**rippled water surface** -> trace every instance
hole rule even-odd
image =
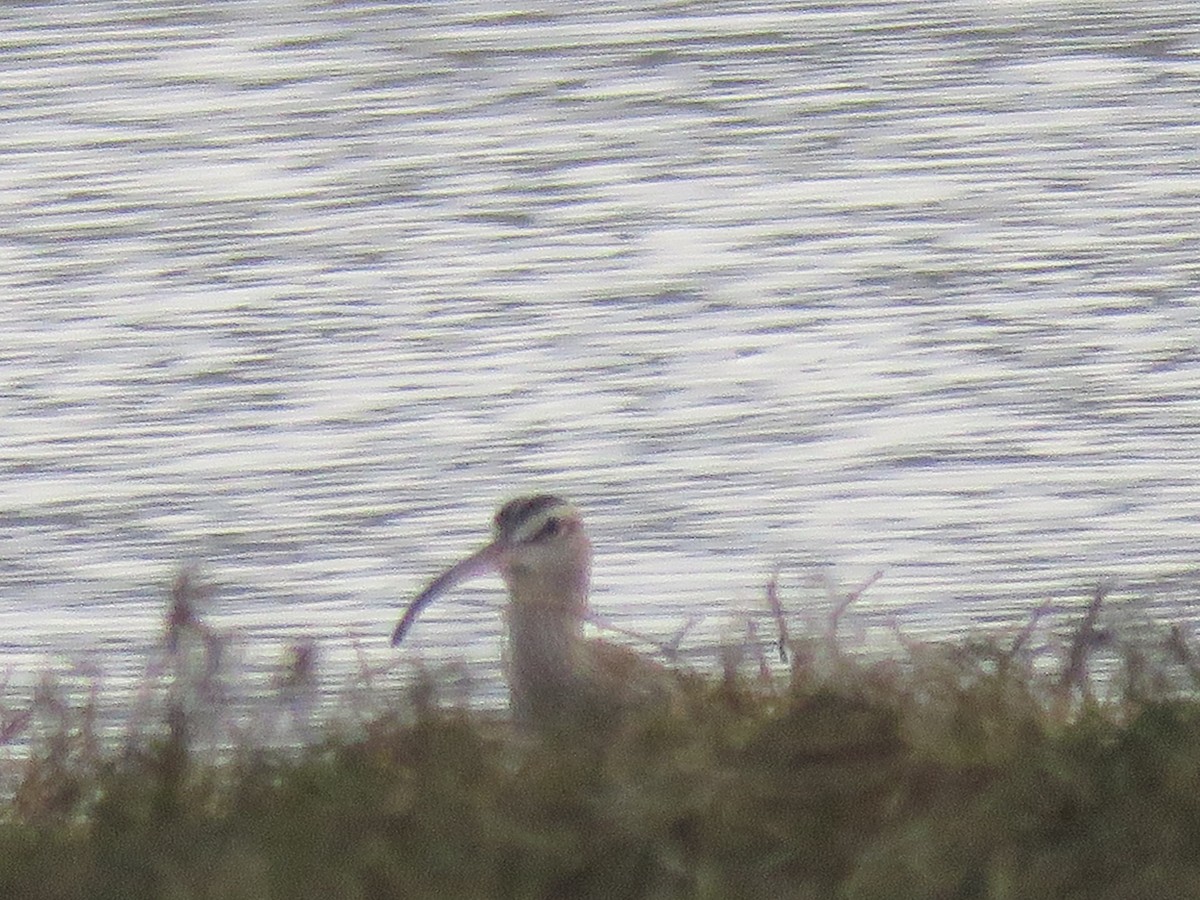
[[[950,634],[1024,620],[1038,603],[1077,604],[1101,576],[1181,621],[1196,616],[1200,408],[1200,18],[1189,3],[1085,8],[1051,3],[796,3],[480,4],[24,3],[0,12],[0,335],[0,630],[6,662],[22,672],[62,659],[95,658],[116,677],[135,677],[160,630],[163,589],[180,561],[199,560],[216,585],[211,621],[243,636],[248,666],[269,666],[287,639],[316,638],[330,685],[360,664],[395,658],[386,641],[400,607],[433,572],[482,540],[495,503],[530,489],[563,492],[584,507],[596,547],[593,605],[609,619],[662,638],[703,612],[692,639],[700,652],[762,601],[764,579],[780,565],[784,601],[802,613],[822,599],[807,583],[825,563],[848,585],[884,569],[862,603],[862,633]],[[500,584],[482,580],[431,607],[405,652],[490,666],[498,654]]]

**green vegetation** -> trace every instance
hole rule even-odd
[[[7,714],[0,738],[26,740],[31,748],[0,821],[0,898],[220,898],[779,898],[1111,898],[1200,896],[1200,675],[1190,646],[1177,628],[1158,635],[1148,626],[1127,642],[1099,625],[1104,592],[1098,591],[1064,646],[1056,672],[1034,664],[1030,627],[1019,634],[971,644],[909,646],[904,660],[869,664],[844,657],[830,637],[786,640],[791,666],[784,675],[745,674],[731,652],[724,673],[674,675],[670,701],[638,708],[602,726],[579,722],[540,736],[515,732],[497,715],[439,702],[433,677],[422,680],[400,707],[325,731],[302,746],[275,749],[246,738],[230,749],[200,746],[199,698],[220,667],[219,643],[189,603],[198,588],[185,574],[173,589],[157,717],[127,734],[123,748],[104,748],[87,703],[67,707],[48,685],[25,714]],[[301,689],[314,660],[300,649],[279,688]],[[1100,698],[1086,668],[1097,652],[1112,660]]]

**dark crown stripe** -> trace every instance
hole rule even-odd
[[[511,539],[521,530],[522,526],[533,518],[553,508],[568,505],[563,499],[553,495],[538,495],[529,497],[517,498],[505,504],[494,517],[493,526],[497,538]]]

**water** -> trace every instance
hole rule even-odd
[[[705,615],[690,637],[698,659],[763,601],[763,583],[779,565],[785,604],[817,616],[822,592],[806,585],[826,565],[848,586],[883,568],[862,604],[857,634],[863,641],[1013,627],[1045,600],[1069,609],[1102,577],[1119,579],[1113,602],[1140,603],[1185,624],[1195,619],[1199,411],[1200,19],[1187,3],[1084,9],[1052,3],[574,4],[516,12],[498,4],[232,3],[26,3],[3,11],[0,63],[0,380],[0,632],[5,662],[19,675],[85,657],[120,681],[136,682],[160,630],[163,591],[180,562],[199,560],[217,587],[210,620],[241,637],[246,667],[268,669],[289,639],[316,638],[329,691],[362,666],[397,659],[386,640],[402,605],[437,570],[480,542],[495,504],[523,491],[557,490],[584,507],[597,549],[594,606],[610,620],[664,639],[695,613]],[[495,672],[499,585],[480,581],[427,610],[405,652]]]

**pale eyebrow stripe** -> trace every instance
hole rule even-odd
[[[579,514],[578,509],[569,503],[559,503],[530,516],[513,530],[510,539],[513,543],[519,543],[530,540],[540,532],[551,518],[577,518]]]

